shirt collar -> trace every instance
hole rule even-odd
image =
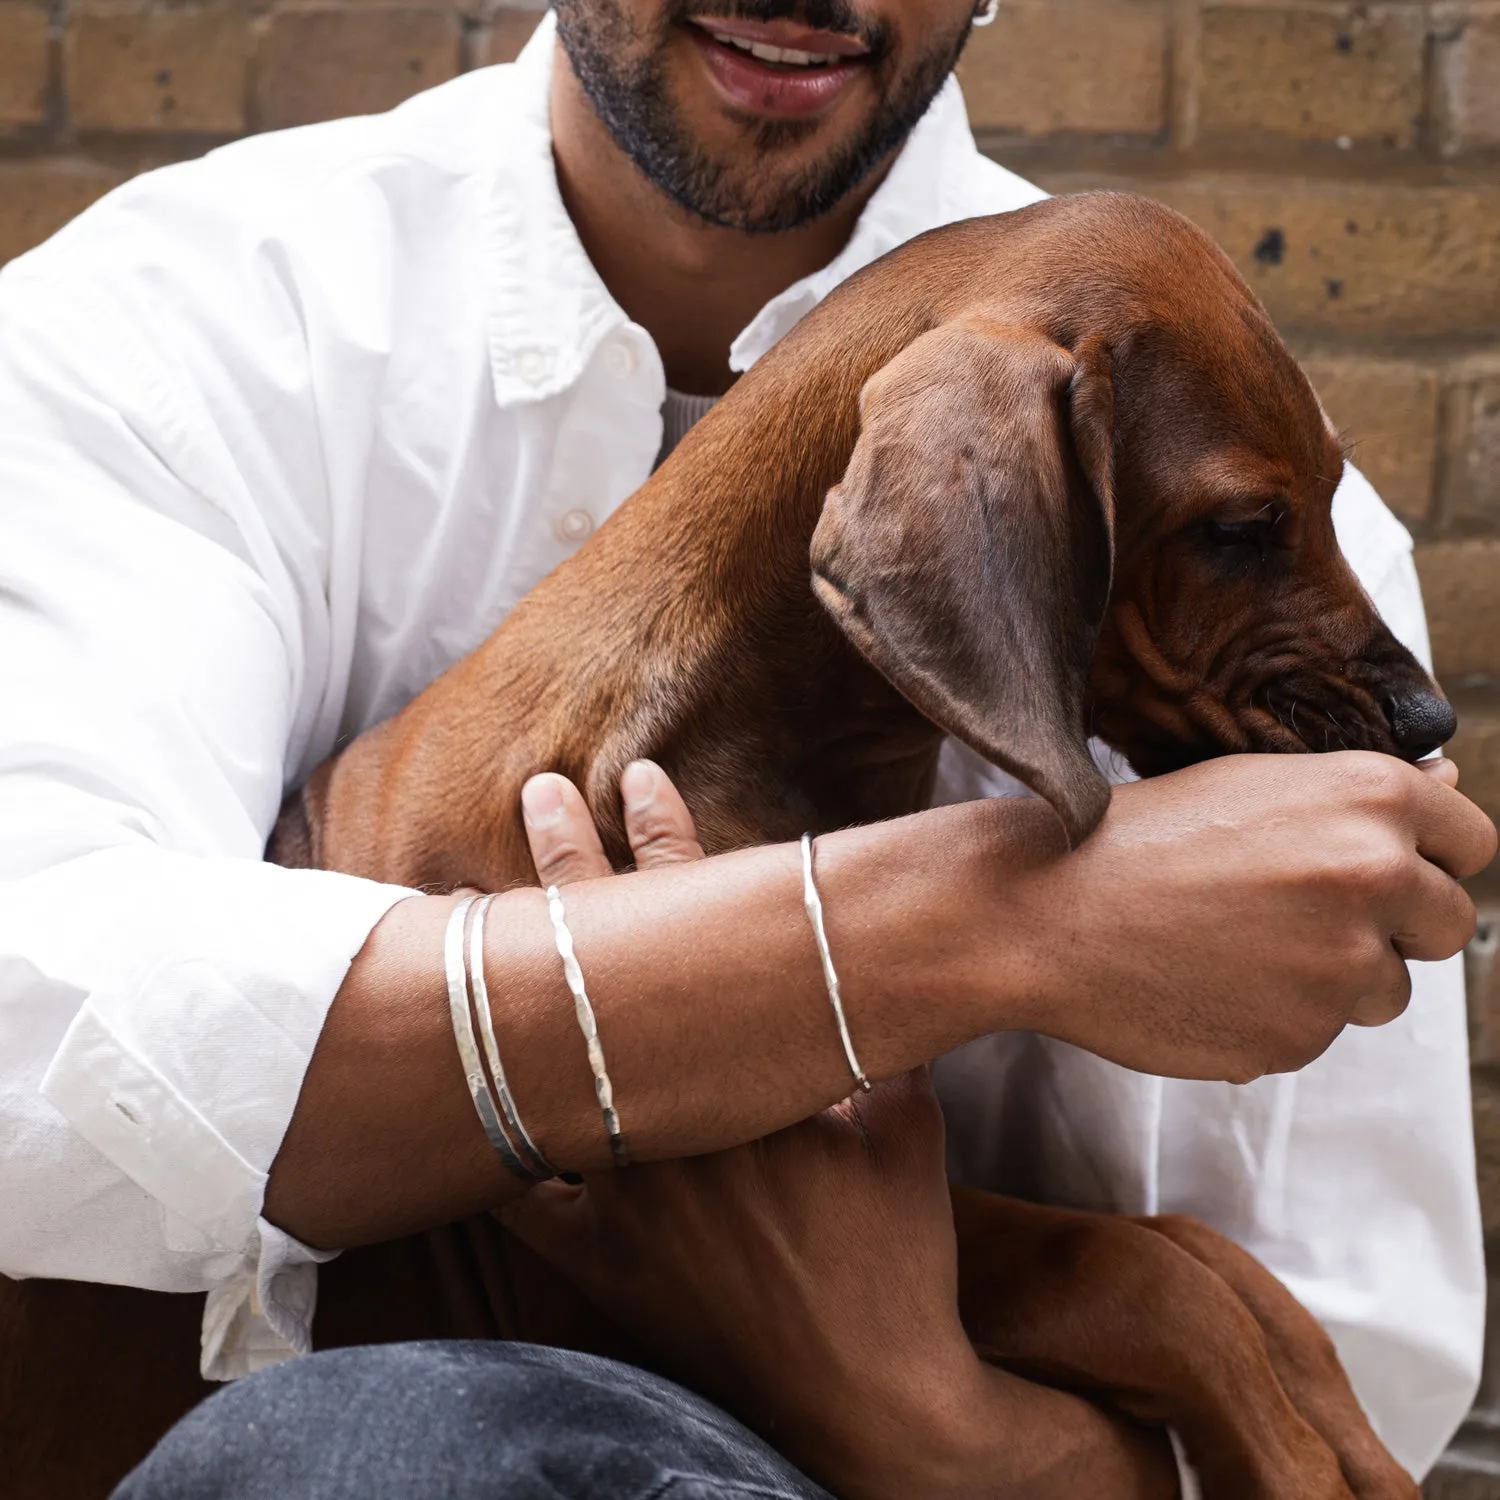
[[[589,260],[563,203],[553,160],[549,100],[556,27],[549,10],[511,68],[500,69],[510,93],[497,130],[498,165],[488,207],[489,263],[492,269],[489,340],[496,398],[504,405],[536,401],[559,393],[576,382],[601,339],[626,319]]]
[[[602,339],[628,321],[589,260],[561,198],[552,153],[549,96],[556,41],[556,19],[549,11],[507,75],[511,96],[501,128],[500,155],[488,213],[492,286],[489,338],[496,397],[505,406],[556,395],[576,382]],[[866,206],[847,244],[831,262],[774,297],[731,344],[730,366],[744,372],[840,282],[905,240],[944,222],[947,172],[977,153],[957,81],[950,77]]]

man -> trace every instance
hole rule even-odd
[[[443,1149],[407,1160],[378,1140],[380,1089],[329,1085],[355,1018],[386,1015],[400,987],[368,979],[435,898],[257,863],[280,797],[345,737],[386,717],[471,646],[635,489],[687,424],[841,279],[915,232],[1041,196],[976,153],[950,73],[974,18],[970,0],[566,0],[513,68],[472,73],[385,116],[257,139],[133,182],[0,277],[0,473],[7,721],[0,730],[0,954],[7,1006],[0,1096],[9,1148],[0,1171],[0,1271],[206,1292],[203,1357],[209,1375],[241,1375],[308,1347],[318,1250],[433,1223],[484,1181],[356,1227],[361,1173],[400,1159],[412,1195],[453,1170]],[[1458,972],[1452,963],[1418,971],[1410,1013],[1380,1031],[1348,1033],[1312,1069],[1241,1089],[1127,1071],[1113,1031],[1082,1049],[1014,1029],[942,1064],[956,1165],[969,1177],[1099,1208],[1196,1211],[1258,1253],[1328,1325],[1384,1438],[1414,1472],[1430,1464],[1468,1404],[1477,1374],[1482,1285]],[[436,1410],[402,1412],[390,1392],[427,1388],[439,1408],[485,1377],[460,1355],[383,1374],[369,1406],[297,1365],[244,1422],[275,1429],[245,1495],[303,1482],[321,1431],[334,1458],[350,1460],[335,1415],[371,1410],[413,1464],[390,1482],[403,1494],[432,1472]],[[1405,534],[1352,470],[1337,501],[1341,540],[1388,622],[1420,654],[1426,638]],[[622,1428],[639,1445],[640,1407],[577,1416],[560,1433],[521,1411],[528,1388],[582,1412],[615,1375],[568,1366],[566,1396],[523,1362],[505,1371],[506,1432],[555,1457]],[[717,1455],[681,1493],[807,1493],[807,1483],[679,1394],[673,1432],[692,1425]],[[902,1428],[883,1409],[851,1429],[785,1443],[848,1494],[882,1492],[854,1457]],[[1087,1465],[1038,1460],[1061,1494],[1092,1473],[1106,1493],[1157,1493],[1156,1460],[1103,1430]],[[1301,826],[1316,845],[1354,797],[1327,767],[1296,765],[1277,779],[1303,788]],[[1211,772],[1267,824],[1287,827],[1283,788],[1229,763]],[[829,1216],[878,1214],[877,1186],[843,1169],[823,1174]],[[1184,885],[1181,932],[1158,957],[1188,976],[1210,924]],[[929,1289],[942,1244],[925,1238],[883,1273]],[[1252,982],[1286,940],[1274,926],[1233,934]],[[841,1331],[862,1312],[878,1335],[881,1315],[845,1284],[819,1308]],[[625,1494],[673,1483],[652,1467],[612,1471],[591,1493]],[[782,1329],[778,1361],[742,1374],[748,1406],[798,1360]],[[569,806],[557,788],[532,814],[541,858]],[[994,778],[951,754],[949,796],[996,790]],[[1015,1424],[1013,1448],[1067,1425],[1055,1406]],[[901,1098],[871,1118],[933,1147]],[[1369,817],[1403,842],[1414,882],[1417,835],[1385,808]],[[882,1187],[907,1206],[931,1186],[894,1168]],[[968,1408],[948,1422],[927,1406],[933,1434],[974,1433]],[[831,1378],[804,1402],[836,1410],[847,1397]],[[357,1109],[363,1144],[329,1146]],[[1225,1059],[1209,1079],[1264,1071]],[[1159,783],[1127,805],[1159,809]]]

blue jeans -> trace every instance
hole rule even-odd
[[[337,1349],[290,1362],[226,1387],[187,1415],[115,1491],[112,1500],[829,1500],[828,1496],[747,1429],[703,1399],[656,1376],[606,1359],[521,1343],[435,1341]]]

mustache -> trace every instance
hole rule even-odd
[[[756,22],[789,21],[812,30],[825,31],[855,39],[868,48],[872,58],[884,52],[890,43],[890,28],[886,23],[866,21],[849,0],[675,0],[668,8],[668,20],[673,23],[704,20],[709,18],[746,20]]]

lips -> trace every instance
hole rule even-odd
[[[709,17],[696,19],[686,27],[721,97],[738,111],[773,119],[811,118],[832,108],[869,65],[869,51],[863,42],[846,34],[813,30],[785,21],[763,23]]]

